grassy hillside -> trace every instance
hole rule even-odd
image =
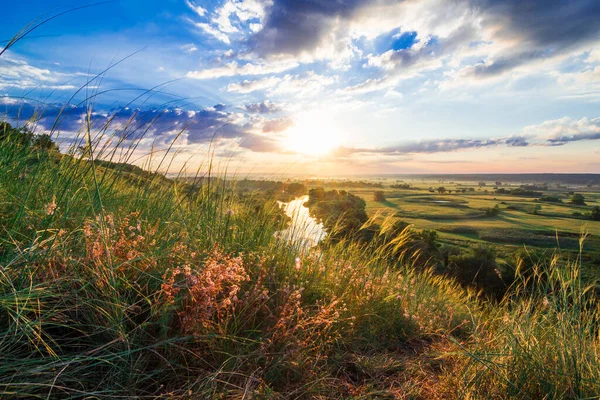
[[[501,303],[488,303],[450,279],[390,257],[391,246],[341,240],[318,249],[301,251],[291,243],[280,242],[272,235],[287,224],[273,199],[238,190],[221,179],[194,182],[172,180],[120,163],[101,162],[65,155],[21,141],[14,131],[0,141],[0,397],[9,398],[293,398],[352,399],[371,398],[588,398],[600,394],[600,372],[597,329],[598,312],[596,297],[581,284],[577,263],[554,258],[550,265],[533,265],[524,258],[517,282]],[[400,233],[394,243],[412,240]]]

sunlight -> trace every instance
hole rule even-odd
[[[309,156],[322,156],[329,153],[340,145],[340,135],[339,128],[329,113],[318,111],[312,111],[299,115],[294,126],[287,130],[284,142],[284,148]]]

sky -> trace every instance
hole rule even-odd
[[[119,0],[108,2],[75,4],[71,1],[22,0],[1,6],[6,17],[0,25],[0,47],[31,23],[55,16],[0,55],[0,116],[17,125],[35,119],[35,130],[52,134],[66,152],[89,126],[92,140],[106,140],[103,150],[116,145],[132,150],[127,161],[154,166],[160,154],[169,154],[169,162],[160,165],[171,173],[192,171],[211,159],[237,173],[330,175],[440,173],[600,172],[600,0]]]

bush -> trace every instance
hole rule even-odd
[[[571,198],[570,203],[576,205],[584,206],[586,205],[584,196],[580,194],[573,194]]]
[[[465,285],[470,285],[484,291],[485,294],[498,298],[502,296],[507,287],[503,279],[496,261],[496,252],[492,247],[483,245],[477,245],[462,253],[458,255],[449,255],[447,268],[450,275],[454,277],[460,282]]]
[[[486,208],[484,209],[485,213],[486,218],[487,217],[491,217],[499,215],[500,211],[500,209],[498,204],[497,204],[493,207]]]
[[[379,202],[385,202],[386,200],[384,191],[375,191],[374,194],[374,201]]]
[[[543,202],[556,203],[562,203],[562,200],[559,198],[555,196],[543,196],[539,198],[539,201]]]
[[[595,206],[592,210],[590,216],[591,220],[596,221],[600,221],[600,206]]]

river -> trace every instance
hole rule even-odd
[[[308,195],[297,198],[287,203],[282,202],[278,202],[283,209],[286,215],[291,218],[291,222],[288,228],[276,233],[276,237],[289,241],[301,248],[306,249],[316,246],[319,242],[325,238],[326,232],[322,223],[318,223],[314,218],[310,216],[309,209],[303,205],[308,199]]]

